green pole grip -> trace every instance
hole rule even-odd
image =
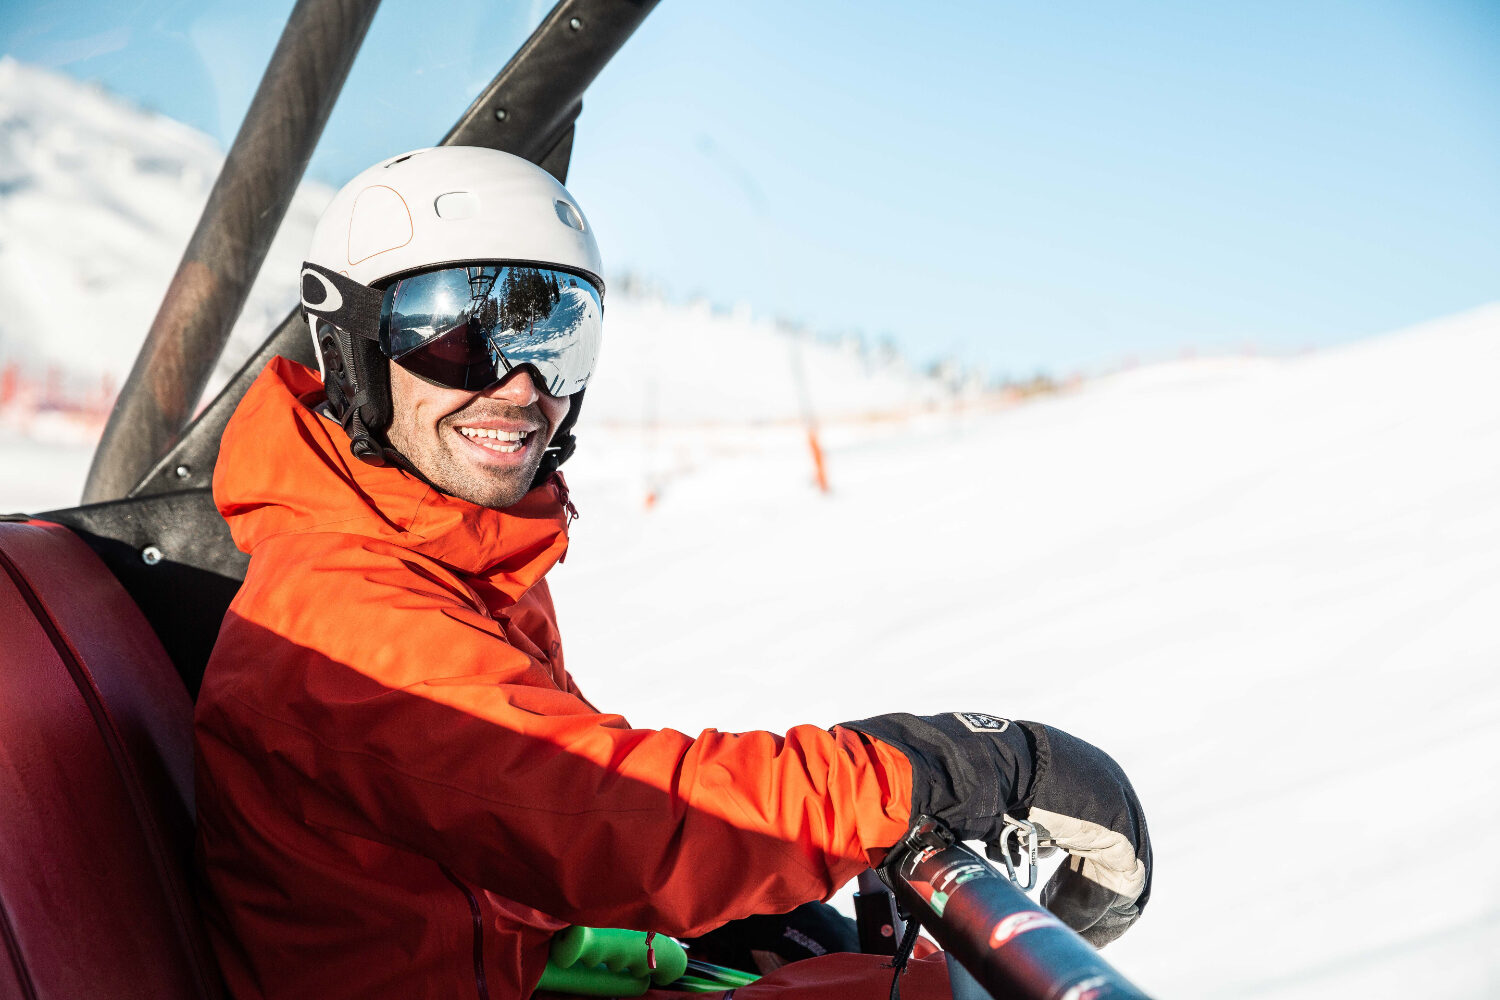
[[[661,934],[651,936],[650,949],[656,959],[656,969],[650,969],[646,932],[620,929],[605,929],[573,926],[553,937],[550,954],[539,988],[582,996],[640,996],[652,985],[666,985],[682,976],[687,966],[686,954],[677,942]]]

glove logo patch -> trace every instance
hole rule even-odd
[[[957,712],[953,715],[967,728],[972,732],[979,733],[996,733],[1005,732],[1011,724],[1009,720],[982,713],[970,712]]]
[[[1062,927],[1061,922],[1055,917],[1048,913],[1030,910],[1025,910],[1008,915],[997,923],[992,931],[988,945],[993,949],[998,949],[1020,934],[1033,930],[1046,927]]]

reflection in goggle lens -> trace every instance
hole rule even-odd
[[[517,265],[485,265],[444,269],[399,279],[384,295],[379,343],[386,356],[420,377],[443,386],[473,390],[484,389],[517,368],[529,367],[543,389],[554,396],[567,396],[585,387],[596,361],[602,337],[602,300],[599,290],[588,280],[561,270]]]

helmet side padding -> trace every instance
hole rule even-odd
[[[363,337],[354,336],[325,321],[314,320],[320,365],[323,372],[330,412],[350,436],[352,453],[373,465],[384,465],[386,445],[382,436],[391,423],[392,411],[388,362],[376,343]]]

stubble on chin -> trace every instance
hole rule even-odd
[[[393,400],[396,418],[386,432],[390,445],[402,453],[430,484],[447,494],[490,509],[503,509],[523,499],[545,455],[544,446],[527,454],[524,467],[495,467],[472,453],[456,429],[466,423],[492,419],[521,421],[541,428],[544,435],[554,426],[542,405],[519,406],[496,400],[476,399],[430,424],[421,419],[425,407],[415,406],[405,397]]]
[[[520,501],[527,493],[541,461],[540,455],[532,456],[524,467],[501,470],[463,459],[449,451],[443,457],[437,475],[428,475],[429,480],[444,492],[482,507],[501,509]]]

